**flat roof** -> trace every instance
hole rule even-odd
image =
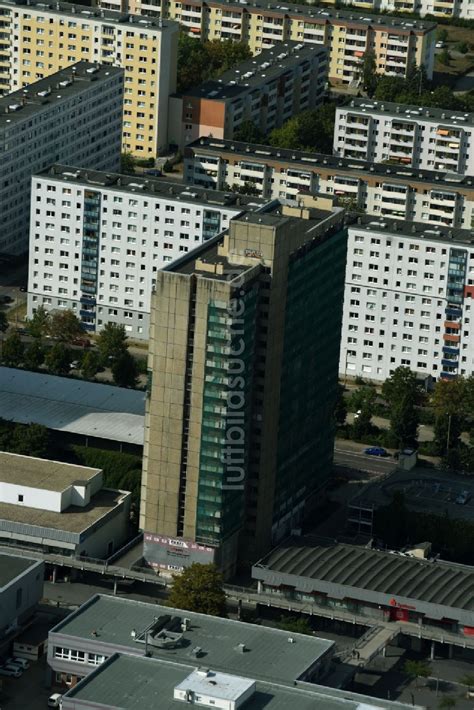
[[[0,418],[19,423],[34,423],[41,424],[51,429],[75,434],[142,446],[144,438],[145,392],[117,387],[110,385],[4,367],[0,367]]]
[[[176,686],[177,690],[185,691],[190,690],[196,693],[210,693],[212,697],[236,702],[242,694],[249,690],[255,682],[249,679],[227,673],[216,672],[211,670],[193,670],[183,681]]]
[[[0,482],[18,484],[23,486],[58,492],[64,491],[76,482],[86,482],[95,477],[101,470],[93,468],[11,453],[0,452]]]
[[[60,14],[69,16],[79,22],[82,20],[90,20],[107,23],[116,23],[120,25],[134,25],[137,31],[150,29],[161,30],[172,27],[178,29],[178,23],[170,20],[164,20],[160,17],[156,17],[145,15],[134,15],[113,10],[88,6],[79,4],[62,2],[47,2],[47,0],[1,0],[1,6],[24,7],[29,13],[32,9],[38,12],[50,12],[54,14]]]
[[[362,215],[349,225],[349,229],[377,233],[383,232],[388,233],[394,236],[405,236],[411,239],[422,239],[438,241],[449,246],[454,243],[471,244],[474,246],[474,230],[448,227],[428,224],[421,222],[413,222],[384,217],[376,217],[368,215]],[[440,185],[439,192],[445,192]]]
[[[40,173],[33,176],[36,178],[64,183],[74,183],[80,185],[87,185],[96,189],[101,188],[129,194],[141,194],[152,198],[189,203],[194,202],[214,207],[234,209],[238,211],[244,209],[248,210],[255,209],[269,201],[262,198],[237,194],[233,192],[214,191],[201,187],[188,185],[167,180],[159,177],[127,175],[79,168],[70,166],[56,164]]]
[[[155,658],[193,665],[200,664],[217,671],[234,673],[248,678],[278,680],[282,682],[292,682],[298,678],[318,659],[332,649],[334,642],[307,635],[295,634],[280,630],[191,612],[153,604],[100,595],[96,595],[54,628],[51,633],[61,637],[73,637],[100,644],[102,648],[109,645],[113,651],[131,652],[138,655],[145,655],[144,630],[152,625],[156,617],[169,616],[189,619],[189,627],[183,634],[181,643],[171,648],[159,648],[148,643],[148,652]],[[294,637],[294,643],[288,643],[289,636]],[[136,639],[130,635],[133,629],[136,633]],[[192,649],[200,649],[197,656]],[[239,647],[242,643],[245,647],[244,652]]]
[[[315,55],[319,55],[321,59],[327,55],[327,49],[322,45],[303,44],[302,42],[291,41],[277,42],[272,48],[266,49],[255,56],[238,64],[237,67],[231,69],[222,74],[219,78],[206,81],[198,86],[182,92],[183,96],[197,97],[209,99],[221,100],[234,98],[242,93],[254,90],[276,79],[294,66],[309,60]]]
[[[347,111],[351,114],[351,109],[372,115],[376,113],[386,114],[395,118],[412,121],[431,119],[443,122],[448,125],[455,124],[459,126],[472,127],[474,124],[474,113],[469,113],[447,109],[428,107],[419,107],[415,105],[398,104],[394,102],[374,101],[368,99],[354,98],[347,106],[338,106],[337,111]]]
[[[330,170],[340,170],[342,176],[352,175],[360,180],[360,173],[382,177],[388,181],[399,180],[412,184],[414,182],[434,183],[437,188],[436,183],[447,184],[451,183],[450,187],[455,190],[466,187],[472,189],[474,185],[474,177],[455,173],[416,169],[406,166],[392,165],[317,153],[293,150],[257,144],[252,144],[231,140],[202,137],[190,143],[184,149],[185,158],[188,150],[198,156],[201,150],[203,154],[214,153],[221,155],[232,155],[236,159],[240,158],[251,163],[258,163],[274,161],[278,163],[285,162],[291,163],[293,167],[309,171]]]
[[[233,0],[206,0],[206,4],[217,7],[226,6],[245,11],[250,12],[254,9],[279,15],[296,16],[300,15],[324,24],[330,22],[336,24],[367,25],[377,25],[381,28],[405,33],[412,32],[426,32],[436,28],[436,23],[423,20],[399,17],[388,14],[379,15],[357,10],[343,10],[327,6],[317,8],[302,4],[281,5],[271,0],[261,0],[254,2],[247,0],[240,2]]]
[[[109,489],[102,489],[92,497],[89,504],[83,507],[71,506],[62,512],[58,512],[5,503],[0,503],[0,530],[15,533],[34,535],[34,528],[42,528],[43,530],[40,534],[44,536],[44,531],[48,529],[76,534],[84,532],[106,515],[120,505],[125,497],[131,494],[127,492]]]
[[[422,560],[396,554],[309,536],[299,538],[291,538],[270,553],[253,567],[252,574],[255,579],[263,579],[266,583],[278,585],[282,583],[282,576],[294,579],[296,583],[315,580],[329,584],[387,595],[474,612],[474,569],[460,565]],[[334,587],[334,592],[339,598],[340,592]]]
[[[123,73],[123,69],[107,64],[97,64],[81,61],[35,82],[21,89],[0,97],[0,130],[10,128],[17,124],[29,119],[38,112],[49,108],[93,87],[94,83]]]
[[[63,696],[62,702],[65,709],[98,706],[105,708],[119,708],[123,710],[144,710],[148,708],[158,707],[162,710],[176,710],[184,705],[182,700],[173,700],[174,688],[180,685],[195,670],[195,666],[123,654],[114,654],[80,681],[75,687],[68,690]],[[293,686],[257,681],[255,693],[245,703],[245,710],[286,710],[293,708],[300,710],[314,710],[318,708],[326,710],[402,710],[409,707],[403,703],[358,695],[354,693],[315,686],[306,683]]]
[[[0,591],[18,577],[32,567],[40,564],[38,560],[2,553],[0,555]]]

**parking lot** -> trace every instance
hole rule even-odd
[[[386,485],[384,490],[392,492],[397,491],[403,492],[408,500],[420,499],[420,502],[424,501],[434,503],[438,505],[444,503],[452,503],[466,507],[471,507],[474,511],[474,487],[468,480],[464,481],[452,481],[448,479],[434,478],[430,480],[425,478],[420,478],[403,482],[403,484],[396,482]]]
[[[45,710],[47,707],[47,702],[49,697],[53,691],[45,687],[47,666],[46,661],[46,657],[44,657],[36,662],[31,662],[30,668],[25,671],[19,679],[13,678],[1,677],[2,685],[0,693],[0,698],[1,708],[7,710]]]

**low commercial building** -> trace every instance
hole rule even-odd
[[[180,148],[199,137],[210,135],[217,138],[231,138],[243,123],[250,121],[263,133],[267,133],[301,111],[317,107],[323,100],[327,82],[327,52],[324,47],[289,41],[277,43],[272,49],[266,49],[252,59],[243,62],[214,80],[210,80],[177,96],[170,97],[169,108],[169,144]]]
[[[432,78],[434,62],[435,23],[408,17],[396,17],[383,14],[370,14],[370,8],[378,9],[379,0],[362,0],[349,3],[363,6],[362,10],[333,8],[291,3],[288,7],[271,0],[261,0],[243,3],[235,0],[197,0],[184,4],[179,0],[98,0],[99,6],[149,15],[158,15],[178,21],[185,32],[203,40],[230,40],[246,42],[254,55],[282,41],[293,40],[307,44],[322,44],[329,49],[329,78],[334,81],[347,84],[359,82],[364,53],[369,49],[375,53],[377,74],[405,76],[412,65],[424,66],[428,78]],[[418,0],[395,0],[398,10],[404,9],[403,5]]]
[[[474,113],[457,112],[447,109],[427,108],[363,99],[353,99],[349,106],[337,107],[336,114],[333,151],[337,156],[412,167],[418,169],[422,169],[470,175],[474,175],[474,150],[473,146],[474,126]]]
[[[36,423],[47,427],[61,444],[70,443],[142,454],[146,392],[93,382],[4,367],[0,367],[0,418],[22,424]]]
[[[194,666],[204,664],[218,673],[229,673],[260,681],[292,684],[297,680],[316,682],[325,676],[334,650],[333,641],[293,633],[289,644],[289,632],[167,607],[108,596],[96,595],[51,630],[48,645],[48,663],[52,673],[52,681],[60,685],[75,685],[77,681],[86,676],[110,657],[117,653]]]
[[[347,613],[348,621],[355,618],[366,619],[369,624],[382,624],[399,623],[399,632],[417,639],[434,639],[451,644],[474,648],[474,599],[472,593],[474,582],[474,568],[445,562],[412,558],[404,555],[309,537],[289,539],[252,568],[252,578],[257,581],[259,593],[266,597],[271,596],[278,607],[278,599],[301,602],[316,615],[319,608]]]
[[[238,675],[218,672],[211,669],[197,669],[189,664],[118,654],[114,654],[62,697],[62,710],[85,710],[95,706],[124,710],[158,707],[169,710],[179,710],[185,701],[189,704],[233,710],[244,706],[246,710],[260,710],[263,700],[266,710],[278,710],[292,708],[299,710],[313,710],[318,707],[328,710],[408,710],[408,706],[402,703],[371,698],[353,693],[301,683],[283,685],[278,678],[273,682],[256,680]]]
[[[150,177],[140,177],[78,169],[73,167],[54,166],[32,180],[29,278],[28,283],[28,313],[30,317],[40,305],[48,309],[73,309],[86,330],[98,333],[106,323],[123,324],[129,338],[148,340],[151,293],[158,270],[227,228],[231,219],[245,211],[257,209],[264,204],[264,200],[228,193],[212,192]],[[71,205],[65,215],[60,209],[65,203]]]
[[[22,556],[17,556],[13,553],[7,554],[1,552],[0,557],[0,654],[4,652],[15,636],[19,633],[32,616],[43,595],[44,562]]]
[[[296,199],[300,193],[334,195],[338,203],[350,209],[372,215],[467,229],[474,227],[474,176],[454,173],[420,169],[321,154],[283,149],[276,147],[205,137],[201,138],[186,146],[184,153],[184,179],[190,185],[220,190],[235,186],[239,188],[250,185],[258,196],[268,199],[284,198]]]
[[[9,453],[0,453],[0,540],[10,545],[66,555],[107,558],[126,541],[127,536],[131,496],[129,492],[103,488],[103,474],[101,470]]]
[[[119,170],[120,164],[123,98],[124,94],[123,71],[117,67],[80,62],[21,89],[0,98],[0,254],[18,255],[27,252],[28,246],[31,174],[44,169],[58,160],[85,167],[108,170]],[[68,225],[71,202],[66,199],[54,209],[45,197],[49,212],[58,217],[62,215],[64,236],[74,228]]]
[[[474,244],[472,231],[430,227],[420,222],[414,223],[366,217],[361,217],[349,227],[343,321],[339,371],[341,376],[360,377],[383,382],[399,365],[408,367],[423,379],[428,376],[447,379],[462,375],[470,376],[474,371],[474,332],[471,313],[474,294]]]

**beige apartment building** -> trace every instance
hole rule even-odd
[[[367,50],[375,51],[378,73],[404,77],[407,70],[413,63],[424,66],[428,77],[432,77],[434,61],[435,23],[385,15],[371,15],[356,9],[350,10],[341,10],[329,7],[319,8],[308,5],[291,4],[286,6],[267,0],[256,2],[238,2],[234,0],[161,0],[143,2],[139,0],[97,0],[99,6],[150,15],[161,15],[177,21],[191,35],[202,39],[235,40],[247,43],[255,54],[279,42],[290,40],[301,42],[324,44],[329,50],[329,77],[332,81],[349,84],[359,79],[362,57]],[[360,7],[372,8],[370,2]]]
[[[273,542],[290,534],[315,507],[332,469],[334,427],[332,413],[336,391],[346,240],[343,209],[330,210],[332,201],[310,199],[301,207],[275,202],[231,220],[228,230],[158,272],[152,302],[149,359],[150,386],[147,405],[140,517],[140,526],[145,533],[144,559],[164,573],[179,571],[194,561],[216,562],[227,575],[233,573],[237,561],[257,560]]]
[[[166,146],[167,135],[168,97],[176,88],[176,69],[178,25],[174,22],[154,17],[145,17],[61,2],[0,0],[0,93],[4,94],[17,90],[81,60],[122,67],[125,71],[123,129],[123,149],[143,158],[153,157]]]

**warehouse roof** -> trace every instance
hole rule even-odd
[[[183,706],[183,700],[173,700],[174,688],[181,684],[195,672],[194,666],[141,657],[119,654],[115,654],[84,678],[64,695],[62,701],[64,709],[98,706],[105,708],[121,708],[121,710],[141,710],[147,708],[158,707],[162,710],[176,710]],[[286,710],[291,707],[300,710],[312,710],[319,708],[326,710],[380,710],[385,709],[400,710],[409,707],[402,703],[370,698],[345,691],[337,691],[307,684],[301,686],[293,687],[258,681],[254,695],[245,702],[245,710]],[[209,694],[212,695],[212,677]],[[236,682],[242,679],[236,677]]]
[[[96,476],[101,470],[92,468],[12,453],[0,452],[0,482],[7,483],[15,483],[23,486],[61,492],[67,489],[76,482],[85,482]]]
[[[95,643],[100,643],[102,649],[109,645],[115,651],[131,651],[136,654],[145,654],[145,630],[166,616],[178,617],[181,622],[186,618],[189,622],[178,643],[169,648],[148,644],[147,650],[153,657],[188,664],[203,663],[217,671],[228,672],[256,679],[277,679],[283,682],[292,682],[303,674],[308,668],[333,647],[333,642],[315,637],[291,633],[294,643],[288,643],[289,632],[256,625],[129,600],[96,595],[53,629],[51,633],[62,637],[88,639],[93,635]]]
[[[34,423],[41,424],[51,429],[76,434],[143,446],[144,431],[145,392],[102,384],[9,368],[0,367],[0,418],[19,423]]]
[[[253,569],[253,578],[262,579],[267,583],[278,585],[282,583],[281,575],[300,580],[316,580],[332,585],[337,585],[420,601],[474,612],[474,568],[453,564],[415,559],[395,553],[379,551],[358,546],[327,541],[309,536],[301,538],[291,538],[260,561]]]
[[[37,560],[0,553],[0,589],[6,586],[33,566],[38,566],[42,563]]]

